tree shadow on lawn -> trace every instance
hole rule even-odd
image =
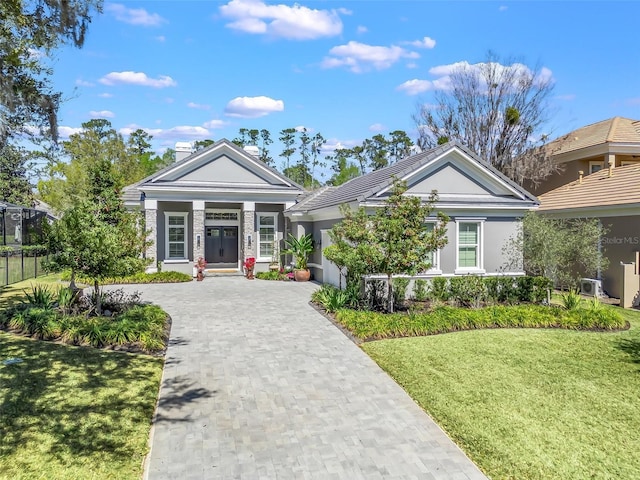
[[[616,344],[616,348],[626,353],[631,357],[631,361],[636,364],[640,364],[640,337],[633,337],[629,338],[620,338]]]
[[[0,360],[15,357],[21,358],[23,362],[0,367],[0,457],[14,453],[27,445],[37,444],[39,452],[50,454],[64,464],[75,463],[79,464],[97,460],[127,464],[144,452],[144,446],[155,403],[161,359],[84,348],[64,346],[0,334]],[[29,459],[30,454],[24,451],[22,458]]]

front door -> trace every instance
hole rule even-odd
[[[238,226],[207,226],[205,233],[205,258],[207,263],[222,264],[230,264],[237,265],[238,257]]]

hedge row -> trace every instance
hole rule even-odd
[[[369,311],[342,309],[336,312],[336,320],[359,339],[366,340],[411,336],[419,336],[483,328],[559,328],[583,330],[618,330],[627,328],[626,323],[618,312],[610,308],[580,308],[570,311],[560,307],[527,304],[529,305],[494,306],[477,309],[466,309],[451,307],[440,307],[425,313],[412,312],[391,314]]]
[[[146,273],[140,273],[124,277],[115,277],[105,278],[100,280],[100,285],[127,284],[169,283],[179,283],[192,281],[192,276],[184,273],[171,271],[162,271],[164,272]],[[89,285],[93,285],[93,279],[82,275],[76,275],[76,282]],[[69,281],[71,277],[70,271],[65,271],[62,275],[62,280]]]

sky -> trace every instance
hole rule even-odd
[[[123,136],[140,127],[154,136],[153,147],[158,153],[180,141],[234,139],[240,128],[269,130],[276,140],[282,128],[306,128],[311,134],[320,133],[328,140],[326,148],[351,147],[376,134],[404,129],[415,141],[416,127],[412,117],[419,104],[432,105],[435,91],[447,88],[447,74],[459,61],[474,64],[484,61],[491,50],[502,58],[515,58],[532,67],[537,66],[554,81],[551,119],[546,132],[554,138],[582,126],[616,116],[640,119],[640,53],[637,42],[640,1],[580,1],[405,1],[337,0],[288,2],[261,0],[201,1],[133,1],[105,2],[103,14],[93,17],[83,49],[62,48],[52,60],[54,85],[67,98],[60,109],[59,122],[62,140],[78,130],[82,123],[94,118],[107,118]],[[275,158],[282,149],[278,142],[270,147]]]

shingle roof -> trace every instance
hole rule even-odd
[[[607,168],[583,177],[582,182],[577,180],[543,194],[539,198],[541,204],[539,208],[540,212],[559,210],[577,209],[594,207],[617,206],[640,203],[640,164],[613,168],[611,178]]]
[[[640,121],[622,117],[613,117],[613,118],[605,120],[582,127],[567,134],[551,142],[546,145],[547,150],[553,155],[558,155],[590,147],[607,143],[638,143],[640,147]]]
[[[320,191],[317,195],[306,198],[289,209],[289,211],[308,211],[335,206],[356,201],[362,202],[376,193],[392,184],[394,176],[400,178],[405,176],[451,149],[456,147],[462,150],[468,155],[525,196],[530,201],[537,202],[536,198],[506,177],[490,165],[478,157],[472,152],[457,142],[451,142],[405,158],[391,165],[355,178],[339,186]]]

